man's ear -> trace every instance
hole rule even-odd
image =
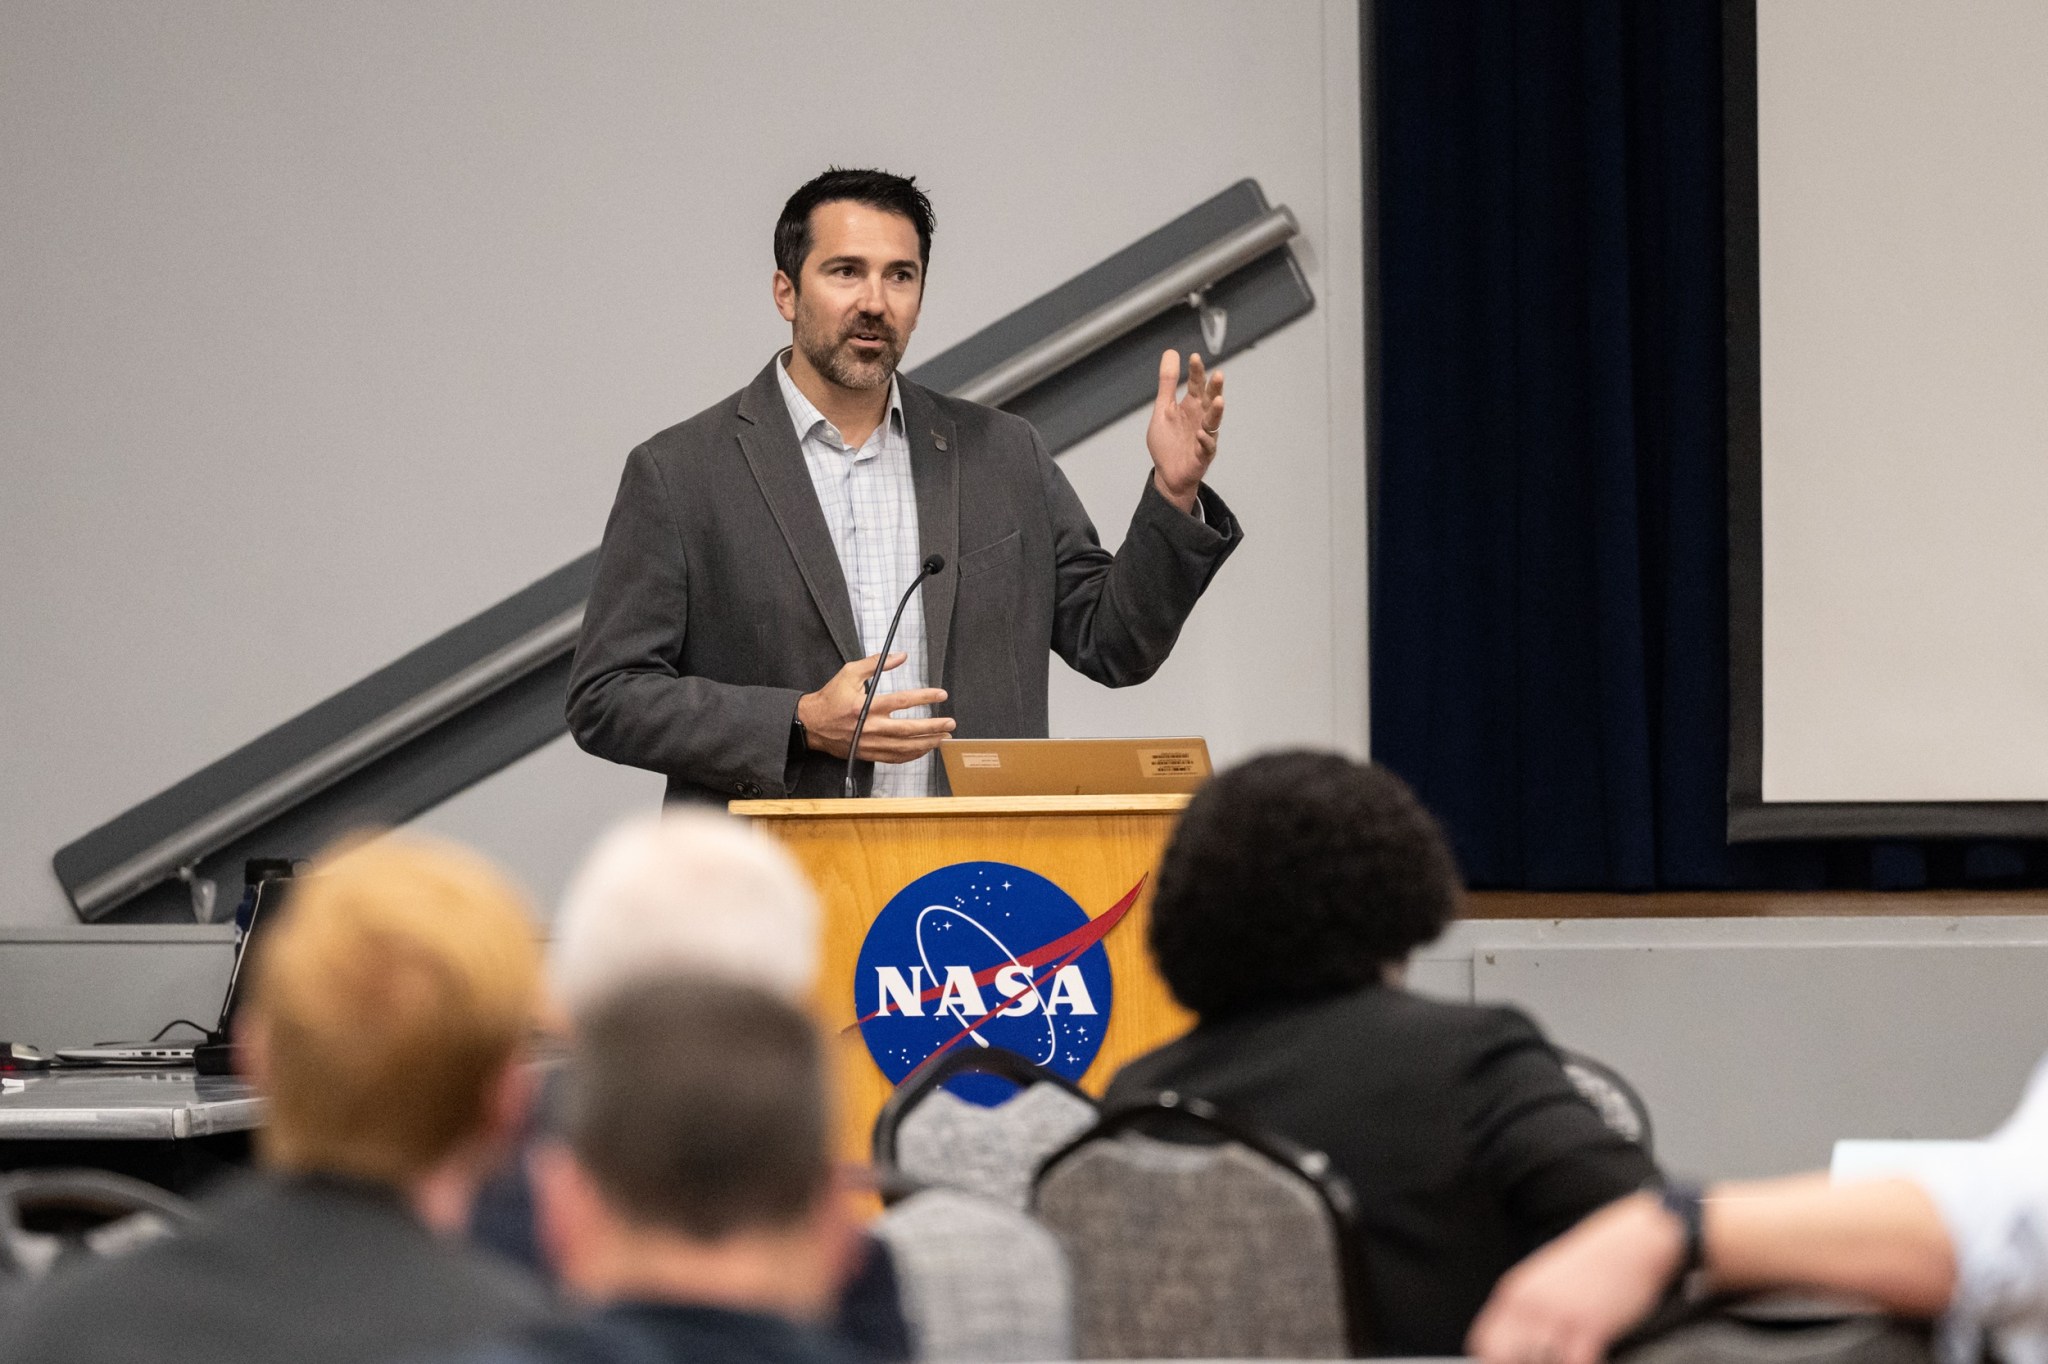
[[[822,1268],[831,1301],[836,1301],[840,1292],[859,1270],[868,1254],[872,1253],[859,1205],[860,1199],[846,1170],[837,1168],[818,1201],[807,1217],[808,1229],[820,1251]]]
[[[539,1092],[540,1076],[534,1065],[521,1055],[516,1054],[502,1068],[485,1097],[484,1118],[485,1123],[484,1138],[491,1149],[502,1151],[514,1143],[524,1128]]]
[[[779,313],[784,320],[793,323],[795,319],[798,290],[796,282],[786,273],[778,268],[773,275],[772,292],[775,304]]]
[[[601,1258],[610,1215],[594,1185],[566,1144],[552,1140],[537,1144],[525,1157],[534,1200],[536,1235],[544,1255],[560,1280],[572,1288],[588,1286]]]
[[[551,988],[544,993],[536,1011],[535,1029],[545,1038],[557,1042],[569,1040],[573,1035],[573,1019],[567,1006],[556,991]]]

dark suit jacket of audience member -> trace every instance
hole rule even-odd
[[[1168,1088],[1222,1105],[1329,1157],[1358,1195],[1370,1348],[1378,1355],[1459,1356],[1470,1323],[1500,1275],[1537,1246],[1605,1203],[1633,1191],[1657,1175],[1643,1151],[1611,1132],[1569,1083],[1553,1050],[1528,1018],[1515,1010],[1438,1002],[1394,988],[1375,987],[1302,1006],[1257,1012],[1204,1026],[1123,1068],[1105,1096],[1107,1104]]]
[[[57,1276],[38,1287],[0,1329],[0,1364],[362,1364],[459,1346],[538,1324],[551,1316],[547,1290],[486,1255],[437,1237],[415,1220],[394,1192],[339,1180],[257,1177],[208,1201],[209,1223],[196,1231]]]
[[[552,1067],[543,1073],[544,1099],[530,1115],[519,1142],[494,1175],[483,1184],[473,1204],[468,1232],[472,1242],[508,1260],[552,1287],[556,1279],[539,1243],[529,1159],[540,1136],[539,1114],[559,1104],[563,1071]],[[843,1286],[827,1331],[839,1345],[873,1364],[899,1364],[911,1357],[911,1346],[898,1279],[887,1246],[871,1234],[866,1234],[852,1273]]]
[[[539,1328],[515,1340],[493,1344],[452,1358],[445,1364],[855,1364],[856,1360],[819,1333],[776,1317],[715,1307],[656,1303],[616,1303],[583,1319]]]

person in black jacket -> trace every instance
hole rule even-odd
[[[1454,1356],[1495,1281],[1521,1258],[1589,1213],[1659,1178],[1646,1153],[1610,1130],[1574,1089],[1539,1029],[1520,1011],[1432,1000],[1402,988],[1406,958],[1456,916],[1462,892],[1454,859],[1435,821],[1395,775],[1335,754],[1297,751],[1263,755],[1214,777],[1189,804],[1159,869],[1149,942],[1163,979],[1200,1021],[1190,1033],[1124,1067],[1105,1096],[1109,1106],[1164,1089],[1203,1098],[1327,1155],[1358,1195],[1362,1282],[1353,1285],[1374,1354]]]

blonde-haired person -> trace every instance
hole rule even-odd
[[[269,1101],[257,1148],[261,1174],[214,1199],[203,1229],[53,1281],[0,1330],[0,1360],[8,1364],[289,1361],[293,1364],[340,1364],[447,1347],[535,1322],[549,1310],[544,1289],[455,1241],[477,1187],[523,1119],[531,1082],[521,1062],[540,996],[540,959],[534,923],[520,895],[483,859],[456,846],[392,834],[326,855],[292,890],[280,918],[251,957],[247,1009],[239,1025],[244,1071]]]

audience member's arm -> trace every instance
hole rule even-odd
[[[1832,1185],[1823,1174],[1718,1187],[1706,1204],[1704,1221],[1706,1264],[1714,1287],[1737,1291],[1792,1283],[1869,1299],[1904,1315],[1931,1316],[1941,1311],[1955,1290],[1955,1254],[1937,1205],[1919,1183],[1899,1178]]]
[[[1703,1259],[1711,1287],[1733,1291],[1791,1285],[1839,1292],[1871,1300],[1903,1314],[1929,1316],[1942,1311],[1955,1291],[1955,1253],[1937,1206],[1920,1185],[1902,1179],[1831,1186],[1821,1175],[1716,1187],[1703,1209]],[[1647,1315],[1676,1277],[1684,1251],[1682,1225],[1650,1194],[1618,1200],[1505,1275],[1472,1329],[1467,1350],[1491,1364],[1595,1364],[1612,1342]]]
[[[1499,1191],[1504,1206],[1530,1247],[1543,1243],[1578,1223],[1583,1218],[1658,1177],[1656,1166],[1638,1145],[1612,1131],[1574,1089],[1554,1051],[1531,1022],[1513,1010],[1497,1010],[1459,1089],[1468,1103],[1466,1119],[1476,1171]]]

